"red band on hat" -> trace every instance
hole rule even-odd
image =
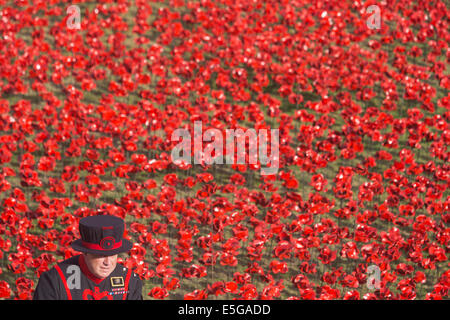
[[[90,249],[103,251],[107,251],[120,248],[122,245],[122,241],[116,242],[115,242],[113,246],[112,246],[107,249],[103,248],[102,246],[98,244],[90,243],[82,241],[82,245],[87,248]]]

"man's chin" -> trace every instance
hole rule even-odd
[[[108,277],[111,273],[112,272],[108,272],[104,271],[106,272],[100,272],[96,275],[101,278],[105,278]]]

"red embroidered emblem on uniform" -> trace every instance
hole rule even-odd
[[[83,293],[83,300],[100,300],[105,297],[109,298],[108,299],[108,300],[112,300],[113,298],[110,294],[109,296],[109,292],[107,291],[100,292],[98,287],[95,287],[94,291],[93,293],[91,289],[85,289]],[[92,299],[89,299],[89,297],[92,297]]]

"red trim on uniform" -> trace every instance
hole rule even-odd
[[[79,264],[82,272],[91,280],[97,284],[98,284],[104,280],[104,278],[99,278],[94,275],[89,269],[84,259],[84,255],[80,255],[79,260]]]
[[[117,242],[110,248],[106,249],[102,247],[98,244],[90,243],[82,241],[82,245],[86,248],[94,250],[107,251],[120,248],[122,245],[122,241]]]
[[[132,272],[131,269],[128,269],[128,270],[125,281],[124,290],[123,300],[126,300],[128,288],[129,282],[131,275]]]
[[[58,265],[55,265],[55,268],[59,274],[63,283],[64,287],[66,291],[68,300],[72,300],[72,297],[66,281],[66,280],[62,271]]]

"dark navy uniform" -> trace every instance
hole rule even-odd
[[[96,277],[90,272],[85,263],[83,255],[78,255],[59,263],[50,270],[42,274],[40,278],[33,297],[34,300],[142,300],[142,282],[138,275],[118,263],[112,273],[107,278],[101,279]]]
[[[135,273],[118,263],[112,273],[107,278],[98,278],[91,273],[85,261],[84,253],[58,263],[51,269],[41,275],[33,297],[34,300],[142,300],[142,281]],[[80,252],[103,256],[110,256],[129,251],[132,247],[132,243],[123,237],[124,229],[124,222],[120,217],[105,215],[85,217],[79,221],[79,229],[81,238],[74,241],[71,245],[73,249]]]

